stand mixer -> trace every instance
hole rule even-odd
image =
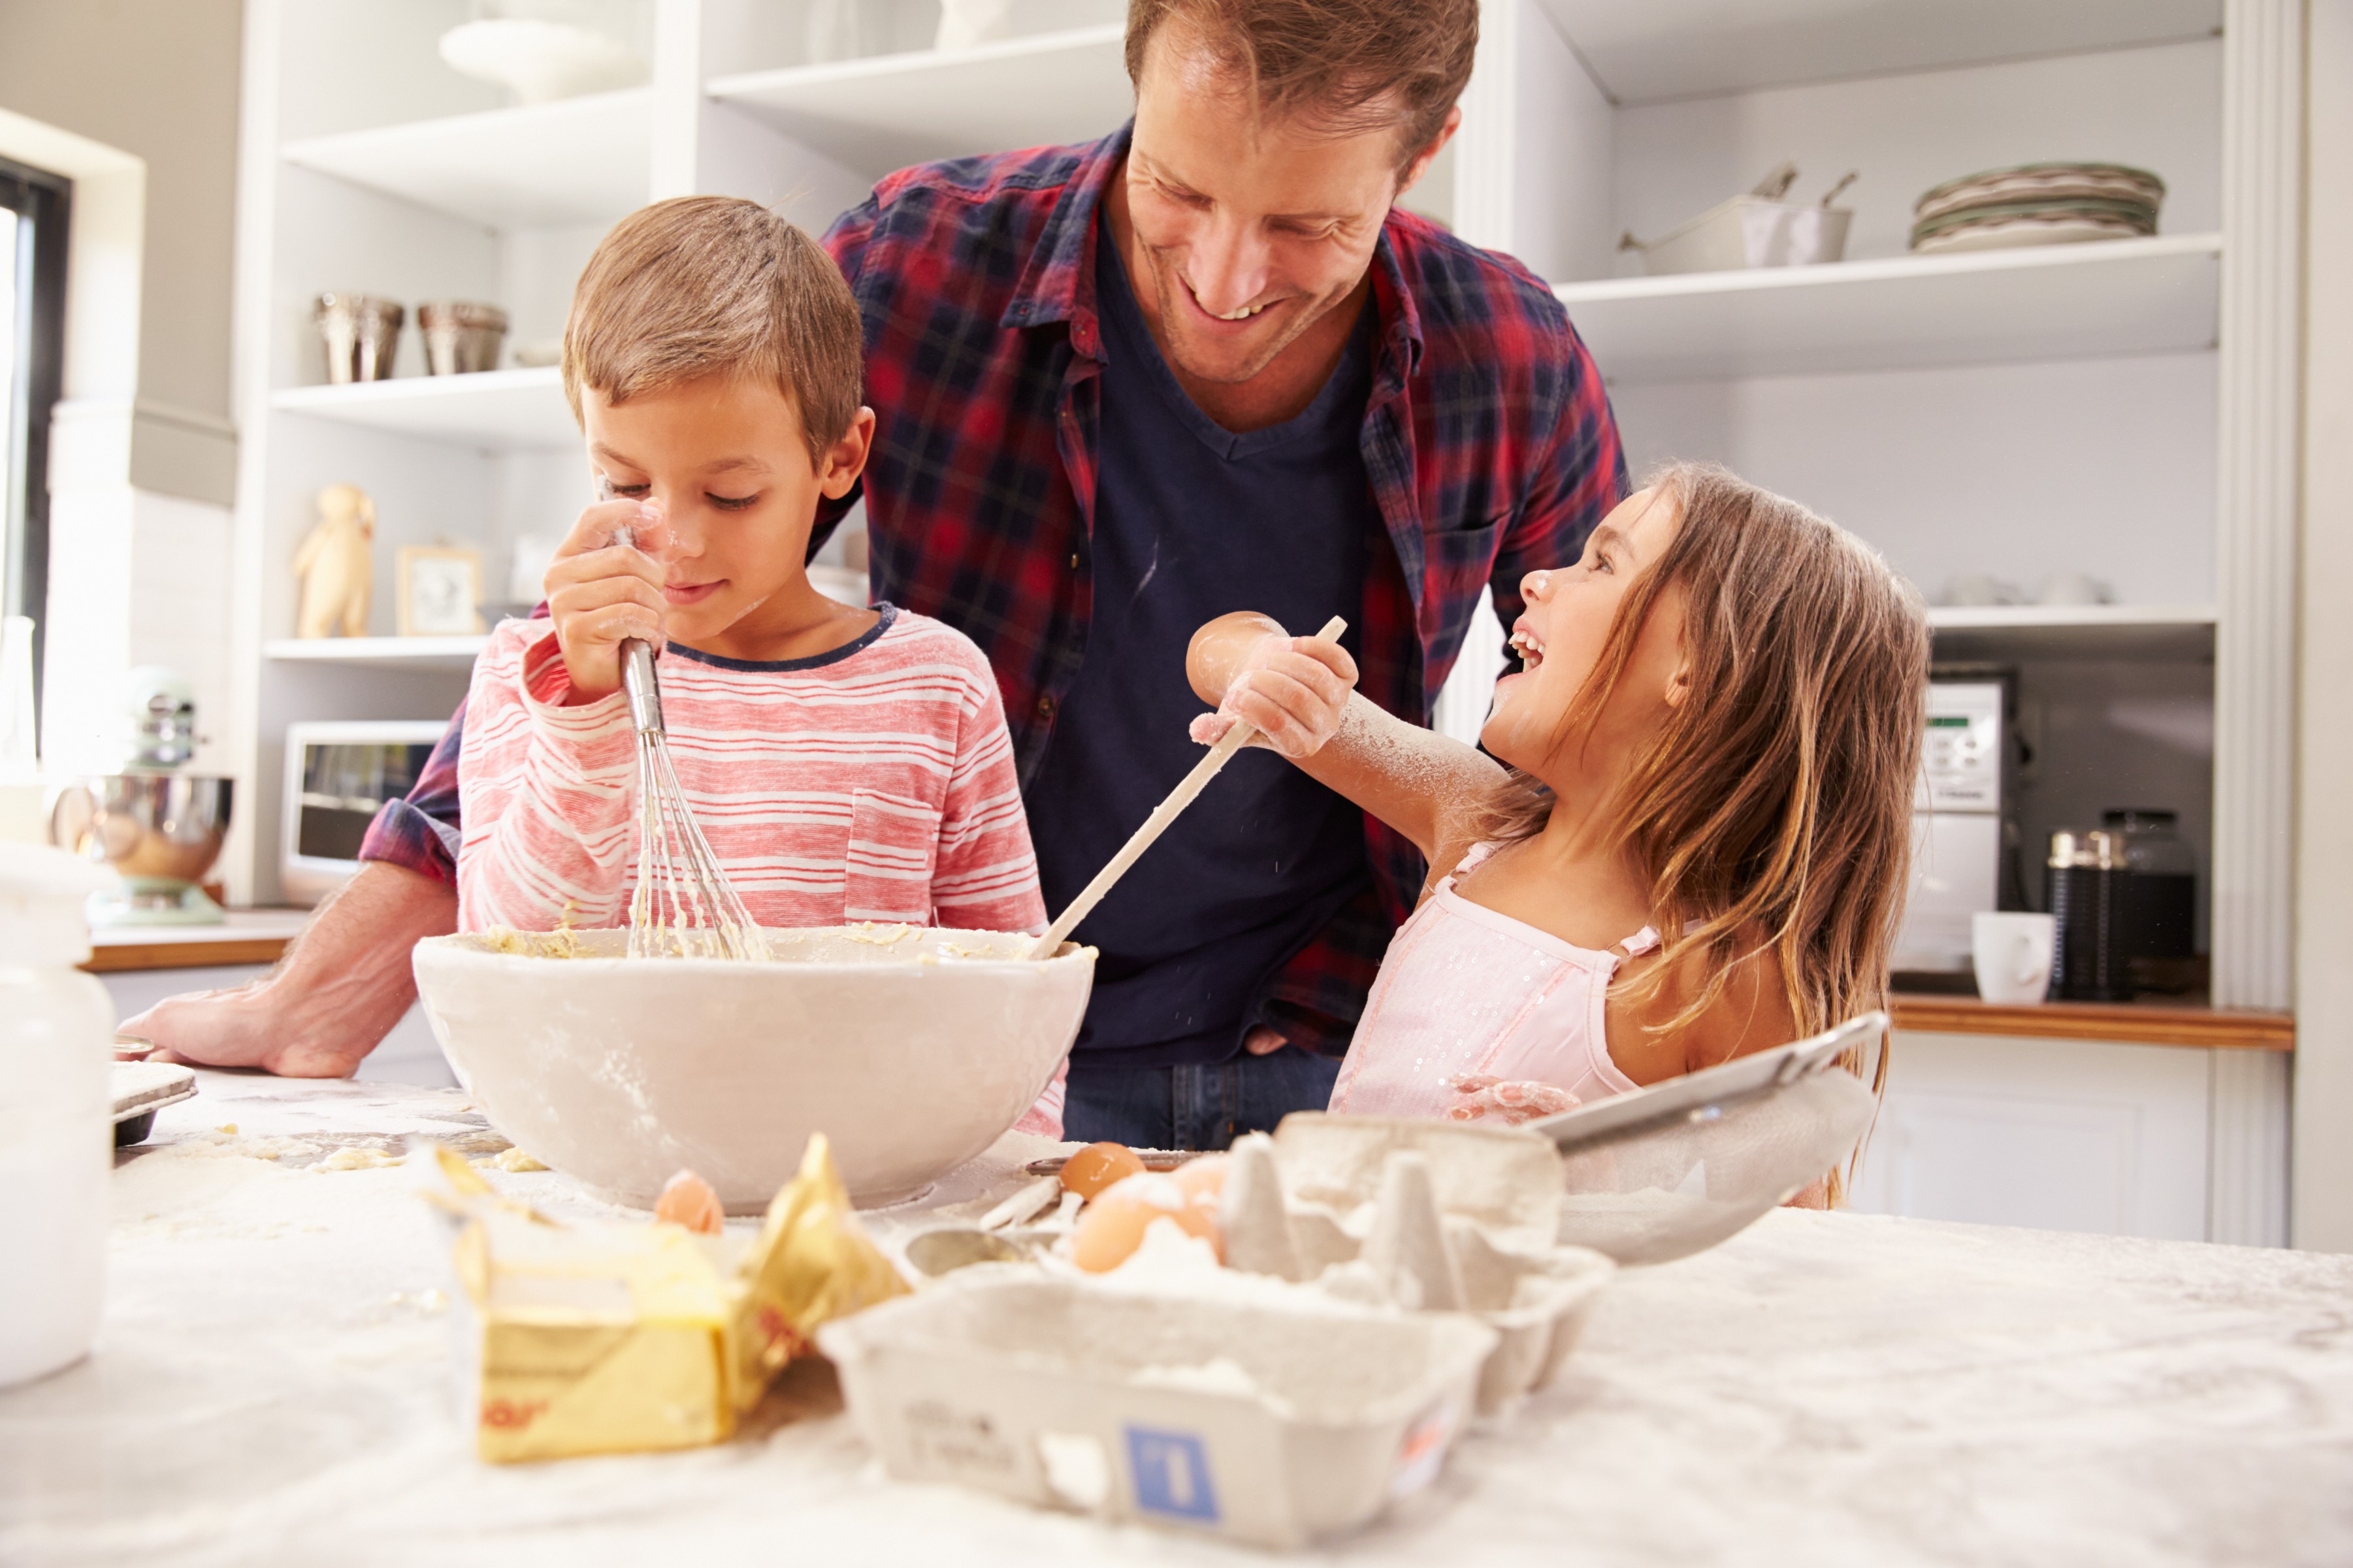
[[[125,677],[122,717],[131,734],[126,761],[119,773],[81,776],[64,785],[51,813],[52,841],[118,873],[120,887],[92,896],[88,917],[92,926],[218,924],[227,917],[199,886],[220,853],[230,818],[233,780],[178,772],[193,758],[197,742],[193,690],[176,672],[153,666],[134,668]]]

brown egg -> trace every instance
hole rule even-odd
[[[1172,1175],[1177,1184],[1193,1203],[1205,1205],[1214,1214],[1219,1203],[1229,1163],[1229,1155],[1220,1152],[1201,1155],[1176,1167]]]
[[[1081,1215],[1071,1240],[1071,1260],[1083,1270],[1104,1273],[1123,1264],[1141,1245],[1145,1229],[1156,1219],[1169,1219],[1188,1234],[1207,1239],[1222,1253],[1221,1237],[1217,1225],[1214,1197],[1205,1204],[1193,1198],[1169,1175],[1147,1173],[1128,1177],[1102,1191]]]
[[[723,1230],[723,1207],[713,1187],[691,1170],[681,1170],[669,1179],[659,1194],[655,1209],[656,1220],[676,1224],[690,1231],[703,1235],[718,1235]]]
[[[1124,1178],[1145,1172],[1144,1162],[1131,1149],[1115,1142],[1103,1142],[1091,1144],[1069,1157],[1060,1173],[1063,1189],[1077,1193],[1082,1199],[1092,1200],[1105,1188]]]

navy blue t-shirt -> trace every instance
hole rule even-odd
[[[1103,335],[1100,466],[1091,551],[1094,603],[1084,658],[1026,795],[1048,908],[1057,913],[1085,886],[1202,754],[1187,731],[1204,709],[1185,677],[1185,651],[1201,624],[1238,609],[1269,613],[1298,635],[1311,634],[1335,614],[1360,619],[1367,543],[1383,527],[1358,446],[1372,365],[1369,304],[1330,380],[1303,414],[1281,425],[1238,435],[1221,427],[1192,402],[1157,351],[1106,226],[1098,231],[1096,281]],[[1222,1062],[1238,1054],[1271,977],[1370,879],[1360,811],[1273,752],[1244,749],[1079,927],[1075,938],[1100,949],[1093,993],[1075,1051],[1080,1065],[1141,1067]]]

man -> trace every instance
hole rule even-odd
[[[827,237],[860,306],[878,433],[865,480],[875,596],[945,619],[987,651],[1003,690],[1050,908],[1071,898],[1193,761],[1183,653],[1195,627],[1233,609],[1263,610],[1302,634],[1340,613],[1367,698],[1422,723],[1489,583],[1508,622],[1525,571],[1569,559],[1625,487],[1621,455],[1599,376],[1550,292],[1514,262],[1465,245],[1394,205],[1453,134],[1475,47],[1477,0],[1133,0],[1126,47],[1136,118],[1101,142],[917,167],[889,177]],[[1207,1148],[1324,1100],[1384,947],[1416,898],[1424,869],[1405,842],[1271,756],[1245,752],[1078,931],[1101,950],[1095,994],[1071,1062],[1066,1123],[1071,1137]],[[184,1057],[299,1072],[348,1072],[406,1005],[407,946],[454,920],[446,883],[455,795],[443,767],[378,820],[362,872],[271,981],[242,993],[164,1005],[138,1023]]]

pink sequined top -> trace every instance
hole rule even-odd
[[[1647,927],[1607,952],[1578,948],[1536,928],[1470,901],[1453,891],[1456,880],[1489,858],[1496,845],[1477,845],[1398,931],[1388,951],[1335,1088],[1330,1110],[1366,1115],[1440,1116],[1455,1102],[1453,1080],[1469,1074],[1546,1083],[1567,1089],[1585,1104],[1638,1088],[1611,1060],[1606,1046],[1605,1010],[1608,985],[1624,959],[1656,949],[1659,936]]]

